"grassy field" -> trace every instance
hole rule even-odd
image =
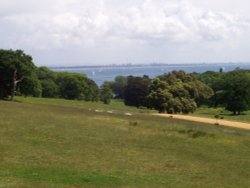
[[[250,111],[246,111],[241,114],[243,115],[235,115],[237,116],[232,115],[232,112],[227,111],[222,108],[210,108],[205,106],[197,109],[197,110],[194,114],[190,114],[194,116],[203,117],[214,118],[215,115],[220,114],[222,115],[225,120],[234,121],[249,123],[250,123]]]
[[[32,98],[16,97],[17,101],[26,103],[37,104],[48,104],[56,106],[74,107],[93,110],[109,111],[113,111],[115,113],[133,112],[136,113],[154,113],[158,111],[140,109],[135,108],[137,107],[129,107],[124,105],[121,101],[117,100],[113,100],[110,105],[105,105],[101,102],[97,103],[89,102],[81,102],[72,100],[56,99],[33,98]],[[197,109],[194,114],[190,114],[190,115],[200,117],[214,118],[215,115],[220,114],[221,114],[222,111],[222,115],[225,120],[243,122],[250,123],[250,111],[243,112],[242,115],[233,116],[231,112],[227,111],[222,108],[211,108],[204,106]]]
[[[111,111],[112,111],[115,113],[134,112],[145,113],[149,113],[156,112],[156,111],[144,109],[139,109],[135,107],[131,107],[124,105],[124,103],[122,101],[118,100],[112,100],[112,102],[108,105],[106,105],[101,102],[86,102],[74,100],[56,99],[37,98],[25,97],[16,97],[16,100],[19,102],[34,104],[47,104],[55,106],[66,107],[73,107],[91,110]]]
[[[18,98],[19,102],[0,101],[0,187],[59,187],[165,187],[200,187],[204,188],[225,187],[250,187],[250,131],[178,120],[152,116],[134,108],[127,107],[116,101],[109,106],[98,103],[89,103],[74,101],[25,98]],[[125,116],[124,112],[130,112],[133,116]],[[113,113],[107,112],[113,109]]]

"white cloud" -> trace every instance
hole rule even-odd
[[[13,13],[2,17],[1,22],[5,24],[10,25],[15,28],[15,31],[10,31],[10,42],[19,45],[34,48],[63,48],[69,45],[93,46],[97,42],[104,39],[107,40],[109,36],[122,37],[128,38],[132,40],[142,40],[149,43],[162,42],[193,42],[197,40],[219,40],[237,36],[246,30],[247,23],[231,15],[204,10],[193,7],[187,3],[176,3],[165,1],[159,1],[147,0],[140,4],[133,4],[126,9],[119,12],[105,8],[108,6],[104,1],[86,1],[68,0],[60,3],[56,0],[51,7],[46,10],[45,3],[41,6],[41,10],[36,6],[37,12],[29,11],[22,13]],[[20,36],[15,33],[20,31]]]
[[[162,4],[156,3],[159,1],[148,0],[140,6],[126,10],[114,21],[117,21],[119,30],[114,30],[129,36],[134,37],[140,36],[146,39],[159,38],[166,42],[170,41],[175,42],[186,42],[190,41],[193,42],[199,39],[202,40],[217,40],[226,39],[230,37],[236,37],[243,32],[249,31],[249,23],[232,15],[195,8],[186,3],[178,3],[178,4],[162,2]]]
[[[138,45],[145,48],[159,46],[168,46],[173,45],[174,49],[178,45],[187,45],[194,46],[199,43],[209,46],[214,43],[220,43],[220,47],[226,46],[229,39],[234,46],[239,45],[243,38],[247,36],[250,28],[249,18],[234,14],[230,11],[220,9],[216,10],[212,6],[205,8],[200,5],[203,3],[194,3],[193,0],[186,1],[176,0],[128,0],[125,2],[114,0],[57,0],[53,1],[45,0],[39,2],[31,0],[10,1],[0,0],[0,43],[2,48],[17,48],[46,50],[70,49],[75,47],[85,49],[92,49],[105,47],[114,49],[119,44],[120,48],[124,48]],[[204,1],[207,6],[209,1]]]

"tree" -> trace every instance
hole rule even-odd
[[[197,106],[201,101],[210,97],[213,95],[212,89],[201,82],[192,74],[187,74],[183,71],[174,71],[167,74],[161,75],[154,79],[151,83],[149,89],[149,93],[147,99],[149,102],[149,107],[155,109],[160,111],[158,112],[177,113],[192,113],[196,110]]]
[[[197,106],[194,100],[195,99],[190,98],[189,92],[183,88],[185,87],[181,87],[181,84],[179,83],[170,86],[163,81],[160,81],[157,77],[152,83],[150,89],[149,96],[148,94],[147,98],[150,102],[150,107],[151,107],[160,111],[158,112],[171,113],[169,114],[184,113],[188,113],[193,112],[196,110]]]
[[[143,106],[147,107],[148,105],[148,101],[147,103],[146,97],[149,93],[149,90],[150,80],[148,76],[138,77],[130,76],[128,77],[127,86],[125,90],[125,94],[124,101],[126,105],[134,106],[139,107],[139,106]]]
[[[84,82],[81,83],[80,79],[80,75],[74,74],[75,73],[71,73],[61,72],[63,73],[58,73],[58,75],[57,82],[59,86],[60,96],[66,99],[71,99],[69,100],[78,99],[83,99],[84,97],[83,93],[85,86],[86,88],[86,83]]]
[[[55,98],[59,96],[59,88],[57,84],[53,81],[48,79],[49,80],[41,80],[42,92],[42,97],[49,98]]]
[[[40,97],[42,92],[42,88],[40,80],[39,81],[35,74],[35,73],[33,74],[29,77],[28,77],[25,79],[18,85],[17,90],[21,95],[27,96]]]
[[[182,70],[178,71],[173,71],[167,74],[161,75],[160,74],[159,78],[167,83],[172,86],[177,87],[176,84],[179,84],[179,92],[185,92],[184,90],[188,91],[188,93],[190,96],[190,97],[194,99],[197,104],[198,105],[199,105],[204,101],[212,97],[214,93],[213,89],[210,86],[207,82],[200,81],[199,79],[204,80],[200,78],[202,77],[198,77],[193,74],[187,74],[183,71]],[[210,73],[214,73],[212,72],[207,72],[207,74],[204,73],[204,76],[201,78],[205,78],[203,79],[206,80],[210,78]],[[183,89],[180,88],[184,87],[183,88]],[[208,77],[207,75],[208,73]]]
[[[149,90],[149,94],[147,95],[146,99],[148,102],[148,107],[156,109],[160,111],[161,112],[166,112],[168,107],[167,104],[172,97],[173,99],[173,95],[169,92],[167,83],[163,81],[162,82],[159,78],[155,78],[150,84]]]
[[[221,92],[220,97],[218,103],[223,105],[226,109],[227,110],[231,111],[235,116],[236,114],[240,115],[242,111],[248,110],[250,107],[250,74],[243,71],[237,70],[225,74],[222,80],[221,86]]]
[[[185,89],[186,90],[187,90],[191,98],[194,99],[197,105],[198,106],[199,106],[205,103],[205,104],[209,102],[207,101],[212,97],[214,96],[214,92],[213,89],[205,84],[198,80],[193,80],[192,82],[188,82],[183,84]]]
[[[50,98],[54,98],[59,97],[59,87],[56,83],[57,74],[58,73],[54,72],[48,68],[43,66],[44,67],[39,67],[36,72],[37,76],[39,79],[41,83],[42,95],[42,97]]]
[[[85,81],[87,85],[88,86],[84,88],[84,92],[83,92],[85,97],[84,100],[86,101],[90,101],[94,102],[99,100],[99,88],[96,83],[92,80],[88,78],[87,79],[86,75],[82,81]]]
[[[112,90],[115,96],[115,98],[120,99],[124,99],[125,94],[125,90],[127,86],[127,77],[123,76],[117,76],[114,81],[110,82],[109,83]]]
[[[57,73],[49,69],[48,67],[43,66],[38,68],[37,69],[36,73],[38,78],[40,79],[38,80],[50,80],[55,82],[56,81]]]
[[[12,50],[0,50],[0,99],[3,99],[9,97],[7,96],[11,96],[11,100],[15,100],[14,99],[15,94],[18,87],[21,92],[25,92],[25,95],[39,95],[39,82],[35,74],[36,68],[32,61],[32,57],[24,53],[23,51],[19,50],[14,51]],[[21,85],[22,81],[23,82],[27,83],[25,85],[23,84]],[[23,90],[25,86],[27,90]]]
[[[84,74],[79,73],[59,72],[58,74],[57,72],[56,84],[58,85],[59,89],[59,96],[66,99],[71,99],[71,100],[75,99],[89,101],[98,101],[99,93],[99,89],[95,82],[86,77]]]
[[[101,87],[100,90],[100,96],[101,102],[102,100],[104,104],[108,104],[110,103],[113,96],[113,94],[109,83],[108,82],[104,82]]]

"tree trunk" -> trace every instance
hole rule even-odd
[[[4,91],[3,87],[1,83],[1,80],[0,82],[0,100],[3,99],[4,99]]]
[[[13,77],[12,87],[11,92],[11,101],[14,101],[14,95],[15,97],[17,83],[21,82],[23,80],[23,76],[21,79],[17,80],[17,70],[14,70]]]
[[[12,83],[11,96],[11,101],[15,100],[14,99],[15,94],[16,90],[16,76],[17,70],[15,70],[13,74]]]

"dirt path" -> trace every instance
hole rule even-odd
[[[164,117],[180,119],[185,120],[199,122],[211,124],[216,124],[218,123],[220,125],[234,127],[238,128],[249,129],[250,131],[250,124],[246,123],[236,122],[224,120],[218,120],[210,118],[206,118],[190,116],[186,115],[180,115],[164,114],[153,114],[156,115]]]

